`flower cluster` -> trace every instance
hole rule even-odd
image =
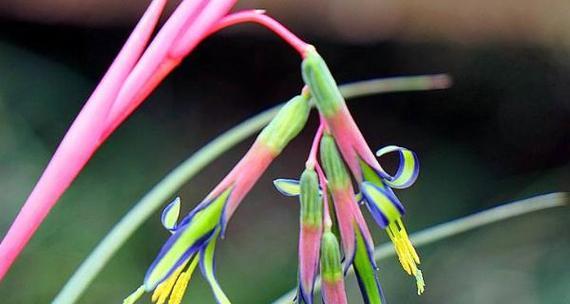
[[[380,227],[386,230],[406,271],[417,278],[418,294],[424,291],[422,274],[418,267],[419,258],[408,237],[401,218],[404,213],[404,208],[393,192],[392,188],[405,188],[412,184],[418,175],[418,161],[414,153],[404,148],[389,146],[378,151],[377,156],[393,152],[400,153],[400,167],[393,176],[383,170],[365,142],[349,112],[337,86],[324,61],[312,46],[307,46],[302,66],[302,74],[306,85],[301,94],[287,102],[272,121],[264,128],[243,158],[215,188],[187,216],[177,223],[181,200],[176,200],[165,208],[162,215],[163,226],[172,233],[148,270],[142,286],[124,301],[131,304],[144,293],[153,291],[152,300],[158,303],[180,303],[193,271],[199,265],[218,303],[231,303],[214,276],[214,252],[217,239],[224,234],[228,221],[242,200],[270,164],[304,127],[310,112],[310,99],[314,101],[322,119],[300,180],[282,179],[274,181],[276,188],[286,196],[299,196],[300,203],[299,264],[298,291],[296,299],[298,303],[313,303],[314,286],[319,273],[323,283],[322,295],[325,303],[347,303],[344,282],[345,273],[352,266],[356,273],[365,303],[385,303],[373,254],[373,240],[358,203],[363,201]],[[354,190],[355,181],[359,192]]]
[[[313,150],[317,149],[316,143],[320,141],[320,164],[316,158],[316,152],[312,152],[307,163],[307,170],[314,168],[322,173],[318,175],[320,187],[318,192],[324,202],[331,201],[331,216],[326,217],[329,212],[325,212],[325,227],[320,231],[312,231],[312,237],[306,237],[308,229],[302,211],[301,232],[299,246],[299,290],[297,298],[300,303],[313,303],[315,263],[306,263],[307,259],[314,262],[319,242],[311,241],[321,234],[321,265],[330,265],[334,258],[328,257],[330,249],[325,249],[324,244],[335,236],[330,233],[332,225],[336,229],[341,240],[344,272],[351,266],[355,269],[365,303],[383,303],[384,299],[373,255],[373,240],[358,204],[359,201],[365,203],[376,223],[385,230],[393,243],[401,264],[405,271],[416,278],[418,295],[422,293],[425,287],[422,273],[418,266],[420,259],[409,239],[402,220],[405,210],[392,189],[408,188],[416,180],[419,170],[419,164],[415,153],[407,149],[395,146],[388,146],[377,151],[377,157],[396,151],[400,156],[399,168],[395,174],[391,175],[382,169],[374,155],[370,150],[349,111],[333,77],[321,56],[313,48],[309,47],[302,65],[303,78],[315,102],[320,114],[322,130],[316,134]],[[323,283],[323,298],[326,303],[343,303],[345,296],[340,296],[338,291],[343,283],[343,275],[335,276],[325,271],[333,268],[320,266]],[[306,209],[303,197],[307,187],[303,187],[304,172],[300,181],[286,179],[276,180],[275,184],[279,191],[287,195],[300,195],[302,210]],[[323,203],[325,211],[328,211],[329,203]],[[354,181],[358,186],[358,194],[354,189]]]
[[[387,146],[377,151],[377,157],[396,151],[400,157],[399,167],[394,175],[390,175],[381,167],[368,146],[347,108],[344,100],[326,64],[316,51],[311,50],[303,64],[303,77],[310,86],[318,107],[338,145],[340,151],[358,184],[361,192],[361,198],[366,204],[377,224],[386,231],[394,245],[400,262],[407,273],[415,276],[417,283],[418,295],[424,291],[424,283],[422,273],[417,266],[421,262],[409,239],[401,218],[406,211],[392,189],[402,189],[411,186],[415,181],[419,172],[419,162],[415,153],[407,149],[396,146]]]

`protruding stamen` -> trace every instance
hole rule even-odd
[[[188,283],[192,276],[193,271],[196,267],[199,258],[194,258],[194,259],[188,270],[181,274],[178,278],[173,288],[171,296],[169,300],[168,304],[180,304],[187,288]]]
[[[186,262],[177,268],[172,274],[172,275],[163,282],[156,287],[150,300],[154,303],[159,304],[164,304],[168,298],[180,274],[186,265]]]
[[[136,303],[144,293],[145,291],[144,285],[141,285],[139,288],[126,298],[123,300],[123,304],[132,304]]]
[[[393,242],[396,253],[403,268],[409,275],[415,276],[418,290],[418,294],[422,294],[425,288],[425,284],[421,270],[417,266],[421,263],[418,255],[409,238],[401,219],[397,219],[397,220],[389,224],[386,230],[392,242]]]
[[[169,304],[178,304],[180,303],[186,289],[188,282],[198,263],[199,259],[198,254],[192,258],[192,261],[185,272],[181,272],[186,266],[188,262],[184,263],[177,268],[170,277],[168,277],[165,281],[158,285],[153,294],[151,299],[153,303],[160,304],[166,303],[166,300],[169,299]]]

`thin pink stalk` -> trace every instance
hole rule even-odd
[[[318,129],[313,140],[308,159],[307,158],[306,165],[308,168],[313,167],[317,173],[322,194],[323,198],[324,221],[326,229],[332,227],[332,220],[330,214],[328,200],[328,194],[327,181],[324,172],[317,159],[318,151],[321,139],[326,126],[325,120],[321,118],[320,124]]]
[[[179,65],[183,58],[195,48],[197,44],[208,36],[227,27],[246,22],[253,22],[261,24],[271,30],[288,43],[303,57],[309,44],[303,41],[282,25],[271,17],[264,15],[262,10],[249,10],[222,17],[235,4],[235,0],[217,0],[209,3],[203,7],[203,12],[191,23],[186,23],[184,31],[179,29],[177,38],[173,41],[171,36],[164,34],[161,40],[157,39],[161,33],[157,34],[155,41],[159,41],[164,48],[151,51],[147,57],[156,60],[147,62],[143,61],[146,54],[141,59],[144,68],[135,69],[122,90],[108,118],[108,127],[101,138],[102,142],[127,118],[173,69]],[[165,25],[161,31],[172,34],[180,23],[173,22],[171,26]],[[178,8],[172,18],[177,17]],[[195,1],[197,6],[203,2]],[[170,51],[168,51],[167,45],[170,45]],[[205,32],[201,29],[210,29]],[[149,51],[154,42],[149,47]],[[182,12],[186,11],[179,8]]]
[[[324,216],[324,220],[325,228],[329,230],[332,226],[332,220],[330,214],[328,199],[328,194],[327,181],[324,173],[319,163],[316,163],[315,168],[316,171],[319,179],[319,183],[322,190],[323,202]]]
[[[311,167],[315,166],[318,162],[317,157],[318,150],[321,138],[322,138],[324,128],[324,124],[322,120],[321,121],[321,122],[314,137],[310,151],[309,156],[306,162],[306,167]]]
[[[35,187],[17,216],[0,245],[0,280],[3,278],[17,257],[53,206],[75,178],[99,145],[99,137],[103,129],[106,117],[121,86],[143,51],[164,8],[167,0],[154,0],[149,7],[113,63],[71,126]]]
[[[250,10],[232,14],[227,16],[222,19],[218,23],[211,31],[214,32],[233,25],[249,22],[257,23],[271,30],[291,46],[304,58],[307,48],[309,45],[277,21],[274,19],[266,15],[264,10]]]

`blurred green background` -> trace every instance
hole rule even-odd
[[[340,83],[379,77],[447,72],[454,78],[454,87],[445,91],[388,94],[352,100],[349,106],[372,148],[395,143],[418,152],[422,166],[419,179],[412,188],[398,192],[408,211],[406,222],[411,232],[513,200],[548,192],[569,190],[570,182],[570,63],[565,40],[518,38],[514,27],[512,36],[484,39],[430,34],[446,24],[435,24],[420,37],[392,31],[390,36],[350,39],[350,33],[335,35],[331,27],[315,28],[284,13],[288,10],[276,6],[275,11],[319,48]],[[275,38],[248,26],[207,39],[103,146],[48,217],[4,281],[0,283],[1,303],[48,303],[95,245],[141,196],[184,159],[214,137],[244,119],[297,93],[302,86],[297,55]],[[0,8],[0,110],[0,233],[5,233],[66,130],[129,33],[135,17],[98,23],[44,20],[41,15],[23,18],[4,3]],[[557,208],[506,221],[420,248],[427,287],[425,295],[416,297],[414,280],[403,273],[395,257],[379,262],[381,281],[389,303],[570,303],[570,212],[568,208]],[[298,207],[295,199],[281,197],[272,187],[271,180],[280,177],[296,178],[301,172],[317,122],[313,114],[306,130],[289,146],[252,191],[233,218],[226,237],[217,250],[218,279],[234,303],[268,303],[296,284]],[[93,283],[79,303],[118,303],[139,285],[146,271],[168,234],[161,226],[158,212],[136,233]],[[193,207],[239,159],[251,143],[251,139],[226,154],[179,191],[185,211]],[[184,303],[214,303],[209,289],[199,274],[194,276]],[[349,280],[351,303],[361,303],[354,278]],[[384,233],[374,227],[377,244],[388,241]],[[368,14],[362,17],[371,22],[378,18]],[[388,159],[385,166],[392,169],[394,164]],[[471,25],[474,32],[484,23]],[[136,2],[138,12],[145,3]]]

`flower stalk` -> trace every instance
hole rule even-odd
[[[202,40],[212,33],[228,26],[243,22],[257,22],[271,29],[300,52],[306,44],[276,21],[258,11],[250,11],[237,15],[230,15],[224,19],[229,10],[234,6],[237,0],[183,0],[147,47],[153,31],[166,4],[167,0],[153,0],[119,54],[71,126],[0,245],[0,281],[6,273],[49,212],[73,181],[99,147],[130,114],[144,101],[161,82]]]

